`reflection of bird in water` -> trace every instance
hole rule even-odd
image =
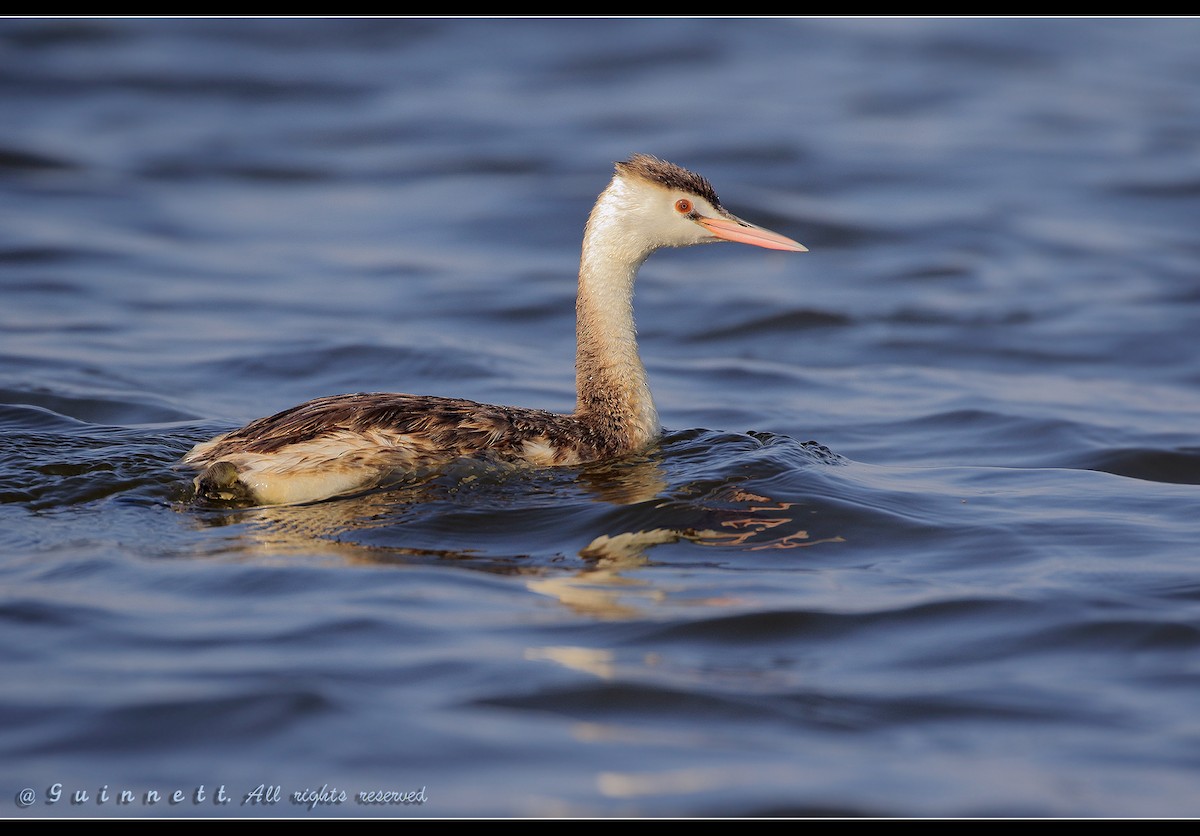
[[[613,458],[643,449],[659,436],[660,426],[637,347],[632,307],[633,284],[639,267],[654,250],[727,240],[776,250],[805,251],[804,247],[791,239],[740,220],[722,208],[712,186],[702,177],[646,154],[616,164],[616,174],[596,202],[585,227],[577,299],[576,409],[570,416],[532,409],[486,405],[459,399],[384,393],[344,395],[313,400],[196,446],[183,460],[201,471],[195,481],[199,496],[244,500],[264,505],[308,502],[372,487],[391,474],[416,470],[463,458],[539,466],[570,465]]]

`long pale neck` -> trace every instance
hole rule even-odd
[[[602,199],[590,219],[585,233],[577,302],[576,415],[601,432],[607,442],[624,451],[638,449],[657,437],[660,431],[658,417],[638,351],[632,305],[634,280],[638,269],[649,253],[620,235],[605,213],[611,207]]]

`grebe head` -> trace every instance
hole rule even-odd
[[[705,178],[676,165],[646,154],[635,154],[626,161],[616,163],[616,172],[611,183],[601,196],[588,223],[588,233],[601,233],[610,240],[620,242],[620,248],[639,262],[659,247],[680,247],[720,241],[732,241],[771,249],[804,252],[807,248],[792,239],[737,218],[722,207],[713,187]]]

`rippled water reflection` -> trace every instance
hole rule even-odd
[[[1195,549],[1198,500],[1200,144],[1194,20],[1017,20],[466,20],[8,20],[0,29],[0,359],[0,575],[3,579],[0,808],[8,815],[1194,815],[1198,744],[1193,722],[1200,615]],[[319,394],[392,389],[567,410],[573,405],[573,278],[583,222],[615,159],[650,151],[708,175],[731,211],[805,242],[803,257],[718,246],[656,255],[644,268],[636,305],[644,355],[668,435],[646,456],[580,469],[523,473],[466,467],[315,506],[248,509],[195,504],[177,460],[195,441]],[[370,803],[356,794],[422,790],[424,803]],[[338,805],[300,801],[324,786],[348,793]],[[282,788],[276,804],[252,803],[258,785]],[[148,803],[181,788],[187,804]],[[134,803],[98,803],[101,787]]]

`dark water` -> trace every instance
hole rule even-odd
[[[1200,350],[1200,23],[1192,20],[958,21],[9,21],[0,22],[0,661],[0,815],[1200,815]],[[195,441],[313,396],[388,388],[558,409],[572,407],[573,283],[583,219],[618,158],[649,151],[708,175],[731,210],[808,244],[805,256],[726,246],[659,254],[643,270],[637,303],[643,350],[668,436],[645,458],[579,470],[441,475],[402,489],[293,509],[239,510],[194,506],[175,462]],[[358,793],[396,792],[376,805]]]

